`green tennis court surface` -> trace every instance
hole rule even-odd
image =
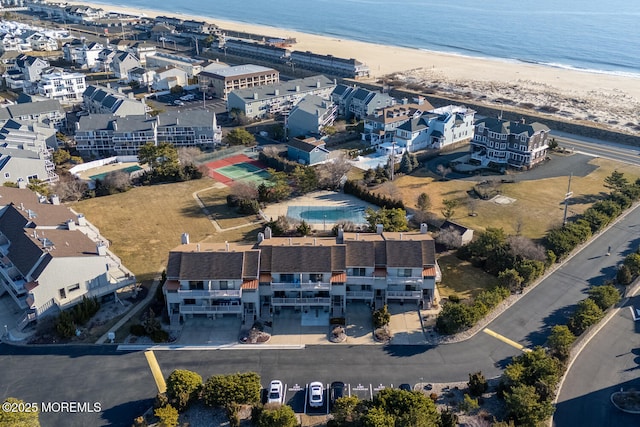
[[[122,169],[118,169],[110,172],[106,172],[95,175],[88,177],[92,180],[102,180],[109,173],[114,172],[121,171],[129,173],[142,169],[143,168],[137,165],[133,165]]]
[[[266,171],[254,165],[244,162],[215,169],[216,172],[235,181],[246,181],[253,182],[259,185],[261,183],[266,181],[270,178],[270,174]]]

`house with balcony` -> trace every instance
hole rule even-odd
[[[286,122],[287,134],[291,137],[321,136],[324,126],[332,126],[337,116],[337,106],[330,101],[315,95],[306,95],[290,112]]]
[[[40,78],[44,70],[48,69],[50,67],[50,63],[46,60],[41,58],[28,55],[21,55],[16,58],[15,69],[19,69],[22,74],[24,80],[30,82],[37,82]]]
[[[448,146],[468,142],[473,136],[475,111],[463,106],[451,105],[430,110],[419,117],[410,119],[396,128],[395,143],[404,150],[411,152],[426,149],[440,150]]]
[[[229,67],[217,67],[212,70],[203,70],[198,76],[198,80],[200,91],[219,98],[227,99],[227,94],[234,90],[243,89],[264,85],[277,84],[279,81],[279,72],[271,68],[250,64]]]
[[[397,128],[412,119],[417,119],[425,112],[434,109],[432,105],[422,97],[415,98],[415,103],[408,103],[407,98],[403,99],[401,104],[386,107],[375,110],[374,113],[366,117],[364,121],[364,131],[362,134],[362,140],[369,142],[372,146],[376,146],[380,144],[393,142],[395,137]]]
[[[112,114],[119,117],[125,117],[129,115],[142,115],[146,113],[149,108],[143,100],[135,99],[132,92],[124,94],[121,88],[115,89],[97,85],[89,85],[82,96],[84,107],[88,112],[98,114]]]
[[[435,257],[435,243],[424,224],[420,232],[404,233],[385,233],[379,225],[377,233],[344,233],[340,230],[337,238],[319,237],[297,237],[293,238],[273,237],[269,226],[258,237],[258,242],[253,245],[228,243],[224,245],[203,243],[194,245],[189,243],[188,235],[183,235],[181,245],[171,251],[167,267],[167,281],[164,286],[168,310],[175,321],[197,315],[213,317],[227,314],[240,317],[249,322],[288,310],[302,311],[321,310],[336,318],[344,316],[351,303],[364,302],[376,309],[390,302],[404,303],[408,309],[428,306],[433,300],[436,283],[441,278]]]
[[[314,165],[325,162],[329,159],[330,152],[325,148],[326,144],[325,140],[320,140],[313,137],[304,138],[304,139],[293,137],[287,143],[287,158],[291,161],[306,165]]]
[[[293,67],[298,67],[303,69],[325,73],[334,76],[350,78],[360,78],[369,76],[370,70],[367,65],[353,58],[339,58],[329,54],[328,55],[315,53],[308,51],[292,51],[288,59]]]
[[[23,93],[18,98],[18,104],[9,105],[0,107],[0,127],[12,119],[22,122],[33,123],[39,123],[46,127],[52,127],[59,130],[65,127],[66,114],[64,109],[58,100],[45,99],[35,96],[30,96]]]
[[[330,95],[331,100],[338,108],[337,112],[339,117],[344,117],[346,118],[349,114],[349,106],[353,95],[356,89],[354,86],[350,86],[343,84],[337,84],[336,86]]]
[[[249,118],[261,118],[281,114],[288,114],[305,96],[314,95],[327,99],[335,87],[336,82],[322,75],[317,75],[278,83],[250,88],[234,90],[229,93],[227,99],[227,112],[236,109],[241,111]]]
[[[84,40],[76,39],[65,44],[62,49],[64,59],[78,66],[83,69],[91,69],[95,67],[101,53],[105,48],[105,46],[96,42],[90,42],[88,43]]]
[[[356,88],[350,97],[350,101],[345,113],[345,117],[348,118],[354,117],[358,120],[364,119],[366,117],[373,114],[375,110],[395,105],[396,104],[396,100],[388,94],[361,88]]]
[[[25,188],[0,187],[0,294],[8,293],[17,306],[25,311],[17,329],[22,329],[30,322],[69,308],[82,301],[82,297],[101,298],[113,295],[120,289],[135,283],[135,277],[107,247],[108,242],[85,217],[59,204],[58,198],[53,195],[50,201]],[[26,188],[26,182],[21,181],[18,186]]]
[[[38,84],[38,94],[44,97],[57,100],[61,103],[72,104],[82,102],[82,95],[86,89],[85,80],[85,75],[81,73],[71,73],[63,71],[57,71],[51,73],[43,74]]]
[[[529,169],[544,161],[547,157],[549,134],[550,130],[547,126],[537,122],[526,124],[524,120],[518,121],[510,121],[497,118],[485,118],[475,122],[475,133],[471,142],[471,158],[486,166],[492,164],[502,167],[509,167],[522,170]]]

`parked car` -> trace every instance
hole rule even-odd
[[[268,390],[267,403],[274,403],[283,404],[283,385],[281,381],[277,380],[270,381],[270,384]]]
[[[195,99],[195,95],[191,94],[188,94],[181,97],[180,96],[180,100],[185,101],[190,101],[194,99]]]
[[[408,391],[412,391],[412,389],[411,385],[407,383],[404,383],[399,385],[399,389],[402,390]]]
[[[174,100],[173,104],[179,106],[183,106],[185,105],[183,101],[179,100]]]
[[[344,397],[344,392],[345,386],[344,382],[336,381],[331,383],[329,393],[330,397],[329,399],[332,407],[334,405],[336,400],[342,397]]]
[[[324,391],[322,382],[315,382],[310,383],[309,388],[309,405],[312,407],[322,407],[324,402]]]

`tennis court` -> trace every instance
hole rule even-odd
[[[214,179],[224,184],[229,185],[235,181],[251,182],[258,185],[269,180],[270,174],[266,171],[264,166],[259,161],[252,159],[245,155],[241,154],[211,162],[206,164],[209,170],[209,175]]]

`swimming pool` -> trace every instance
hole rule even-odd
[[[316,224],[325,222],[330,223],[334,223],[340,221],[349,221],[355,224],[366,224],[365,213],[365,208],[361,206],[289,206],[287,210],[287,216],[293,218]]]

